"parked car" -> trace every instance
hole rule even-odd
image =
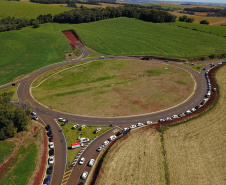
[[[88,174],[88,172],[86,171],[84,171],[81,176],[81,179],[85,180],[87,178]]]
[[[103,144],[105,147],[108,143],[109,145],[109,141],[107,140],[106,141],[105,140]]]
[[[129,128],[123,128],[123,131],[129,130]]]
[[[142,123],[137,123],[137,125],[135,126],[139,127],[145,125]]]
[[[215,92],[216,92],[216,88],[213,88],[212,91]]]
[[[120,131],[116,133],[116,136],[120,136],[122,133],[122,131]]]
[[[164,122],[166,120],[164,119],[159,119],[158,123],[159,122]]]
[[[185,115],[184,113],[181,113],[177,116],[180,117],[181,117]]]
[[[193,108],[189,111],[193,112],[197,109]]]
[[[52,142],[49,143],[49,148],[52,149],[54,148],[54,143]]]
[[[97,128],[94,132],[95,134],[101,131],[101,128]]]
[[[44,184],[49,184],[50,182],[51,176],[47,176],[44,180]]]
[[[199,104],[204,105],[206,103],[206,99],[205,99]]]
[[[53,136],[51,129],[47,134],[49,138],[50,137]]]
[[[54,149],[50,149],[49,152],[49,156],[54,156]]]
[[[53,164],[54,162],[54,157],[52,156],[50,156],[48,160],[49,165],[50,164]]]
[[[152,121],[148,121],[144,124],[148,125],[152,124]]]
[[[86,129],[86,125],[83,125],[79,128],[81,132],[85,127]]]
[[[82,143],[89,142],[89,138],[80,138],[80,142]]]
[[[49,166],[49,168],[47,168],[47,172],[45,172],[49,175],[52,174],[53,170],[53,166]]]
[[[178,118],[178,115],[173,115],[171,118],[173,119]]]
[[[32,119],[37,121],[38,120],[40,119],[36,116],[32,116],[34,117]]]
[[[172,118],[168,117],[164,120],[166,121],[170,121],[171,119]]]
[[[54,141],[54,137],[52,135],[49,139],[50,142],[53,142]]]
[[[99,59],[105,59],[105,56],[100,56]]]
[[[49,124],[44,128],[48,131],[52,130],[51,129],[51,126]]]
[[[105,147],[102,145],[100,145],[97,149],[96,151],[99,152]]]
[[[198,104],[197,106],[195,106],[196,111],[200,106]]]
[[[82,157],[79,162],[78,164],[82,165],[84,163],[85,159],[86,158]]]
[[[67,120],[63,118],[59,118],[58,121],[63,122],[65,122]]]
[[[111,136],[110,136],[108,140],[111,141],[115,139],[116,137],[117,136],[113,135]]]
[[[37,115],[36,112],[32,111],[34,112],[31,112],[31,115],[36,116]]]
[[[131,124],[130,129],[132,129],[136,128],[136,125],[132,125]]]
[[[79,124],[74,124],[76,125],[73,125],[72,129],[74,129],[78,128]]]
[[[88,162],[88,166],[92,167],[94,165],[95,159],[90,159],[89,164]]]
[[[187,115],[191,113],[190,109],[189,111],[188,109],[185,113],[186,115],[187,113]]]

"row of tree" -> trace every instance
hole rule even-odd
[[[208,16],[212,16],[221,17],[226,17],[226,9],[222,9],[221,11],[217,12],[214,14],[208,14]]]
[[[30,26],[34,26],[34,27],[38,25],[38,21],[35,19],[31,19],[31,20],[20,18],[20,19],[12,17],[6,17],[8,18],[4,18],[0,20],[0,32],[2,32],[14,30],[19,30],[25,27]]]
[[[55,15],[53,19],[53,22],[62,23],[71,23],[75,24],[78,23],[89,22],[98,21],[104,19],[120,17],[125,17],[141,19],[142,20],[156,23],[171,22],[175,22],[177,17],[173,15],[168,12],[160,10],[154,9],[141,8],[133,7],[108,7],[106,8],[94,8],[90,9],[86,8],[77,9]]]
[[[194,18],[188,18],[185,14],[184,16],[181,16],[179,17],[179,21],[184,22],[192,23],[194,20]]]
[[[11,98],[13,94],[13,92],[9,92],[11,93],[4,93],[1,95],[0,96],[0,140],[3,140],[7,138],[14,137],[17,133],[18,132],[22,131],[27,130],[27,126],[30,121],[29,117],[25,112],[14,105],[10,103]]]
[[[199,12],[219,12],[223,9],[212,8],[198,7],[195,7],[191,8],[184,8],[184,11]]]

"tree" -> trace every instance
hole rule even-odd
[[[201,19],[200,24],[205,24],[209,25],[209,24],[208,20],[202,20]]]

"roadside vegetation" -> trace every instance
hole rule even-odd
[[[0,165],[10,156],[13,151],[15,147],[15,146],[14,142],[10,141],[0,141],[0,152],[1,150],[0,155]]]
[[[177,185],[186,184],[225,184],[226,182],[224,173],[226,160],[225,158],[226,146],[226,126],[224,121],[226,117],[224,113],[226,106],[226,65],[216,73],[216,77],[218,84],[220,93],[219,100],[213,108],[196,118],[178,125],[172,125],[167,127],[163,127],[158,130],[161,132],[155,132],[150,129],[139,129],[136,133],[135,129],[125,140],[123,138],[112,147],[104,160],[104,164],[102,165],[100,170],[101,174],[97,177],[96,184],[134,184],[135,181],[138,184],[173,184]],[[138,170],[147,174],[144,179]],[[148,169],[144,168],[148,165]],[[148,148],[150,150],[146,152]]]
[[[17,96],[17,92],[15,91],[17,91],[17,87],[19,86],[16,85],[14,86],[12,86],[6,89],[0,91],[0,96],[5,93],[8,93],[13,92],[13,94],[11,98],[11,100],[18,100]]]
[[[79,127],[75,129],[71,128],[76,124],[68,123],[65,126],[62,122],[61,125],[61,126],[65,135],[67,142],[67,149],[68,147],[67,154],[67,161],[71,163],[72,163],[74,159],[77,154],[81,149],[82,148],[72,149],[71,148],[71,143],[79,142],[79,138],[83,138],[84,137],[89,138],[90,141],[99,135],[112,128],[113,127],[99,126],[91,126],[87,125],[82,131],[78,129],[82,126],[80,124]],[[95,134],[96,133],[92,133],[98,128],[102,128],[103,129],[99,132]],[[84,143],[84,147],[86,144],[88,143]]]
[[[208,64],[196,64],[192,65],[186,64],[180,64],[185,66],[191,68],[199,72],[201,71],[203,67],[207,65]]]
[[[31,89],[35,98],[42,103],[60,111],[83,115],[107,117],[124,116],[154,112],[176,105],[188,98],[193,91],[194,87],[194,82],[189,73],[174,66],[153,61],[133,60],[102,60],[78,64],[77,67],[71,68],[53,76],[40,76],[38,79],[40,86]],[[48,79],[41,84],[41,79]]]

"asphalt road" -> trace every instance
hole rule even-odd
[[[65,65],[82,62],[97,60],[98,59],[83,59],[91,53],[98,54],[94,52],[91,52],[83,46],[79,46],[80,51],[82,52],[82,56],[78,59],[66,62],[48,66],[37,71],[21,80],[17,82],[18,86],[17,94],[19,102],[31,105],[34,109],[38,116],[43,120],[44,124],[50,124],[52,128],[54,138],[55,154],[54,170],[53,171],[51,182],[52,185],[60,185],[62,181],[67,161],[66,160],[66,141],[63,133],[59,127],[54,120],[62,117],[72,122],[83,124],[103,126],[108,126],[111,124],[118,127],[115,129],[122,128],[121,129],[130,125],[135,124],[139,122],[145,122],[149,120],[155,122],[156,122],[161,118],[171,117],[172,115],[187,111],[199,104],[203,100],[205,95],[207,91],[207,87],[206,80],[204,76],[205,71],[203,70],[199,73],[192,69],[185,66],[181,65],[176,62],[168,62],[169,64],[177,66],[191,73],[193,77],[196,82],[196,88],[193,95],[185,102],[179,105],[166,110],[159,111],[159,112],[142,115],[136,115],[128,117],[104,118],[93,117],[74,115],[68,114],[53,110],[48,107],[42,105],[35,101],[31,95],[30,91],[30,87],[32,83],[37,77],[46,72],[52,69]],[[84,170],[90,172],[91,168],[87,166],[87,162],[92,158],[96,159],[98,153],[96,150],[110,135],[114,134],[115,130],[111,130],[111,131],[103,135],[93,142],[84,152],[82,156],[86,158],[85,164],[81,165],[76,165],[69,179],[67,184],[77,184],[81,175]],[[114,57],[114,59],[138,59],[136,58],[117,56],[119,57]],[[1,87],[0,90],[4,89],[12,85],[8,83],[8,85]],[[152,60],[155,61],[161,62],[163,61],[157,60]],[[110,59],[107,56],[106,59]],[[210,67],[206,67],[207,70]]]

